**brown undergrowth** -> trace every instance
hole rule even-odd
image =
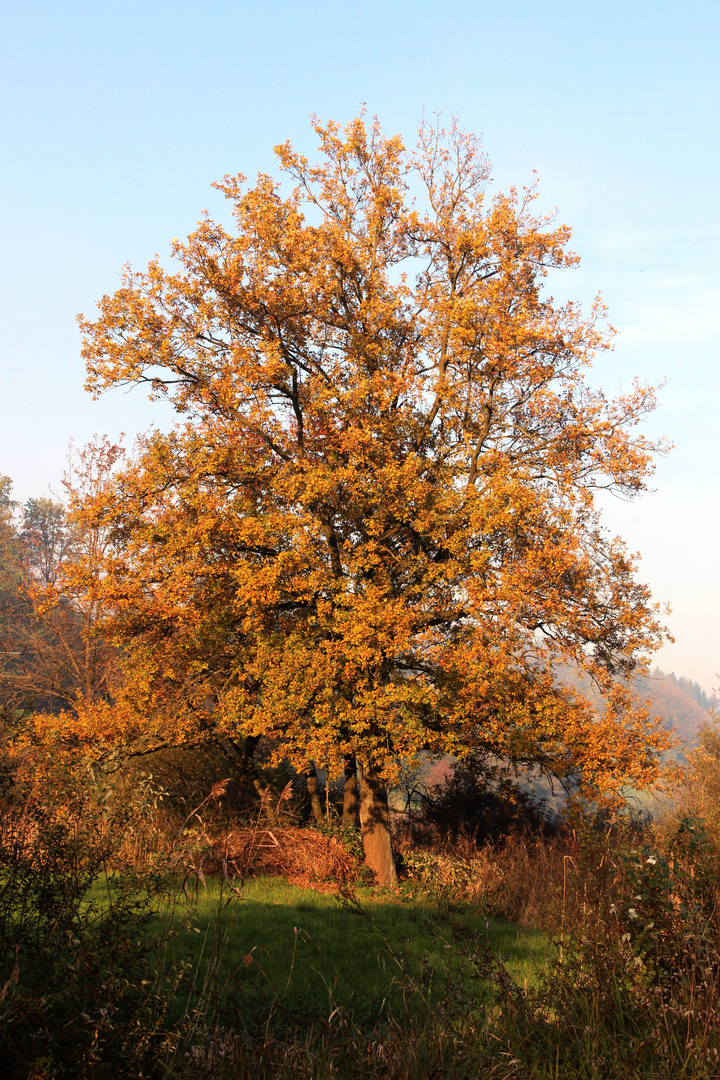
[[[524,926],[547,927],[552,910],[562,899],[564,884],[566,902],[568,862],[577,863],[579,845],[576,837],[570,832],[554,837],[534,836],[530,833],[516,835],[499,842],[488,841],[479,845],[467,834],[452,838],[425,834],[420,842],[410,829],[402,829],[396,837],[396,847],[401,857],[404,876],[439,896],[481,906],[489,912]]]
[[[268,825],[265,804],[272,796],[264,793],[256,820],[247,825],[219,820],[216,812],[225,794],[227,780],[214,785],[207,797],[190,812],[177,830],[168,858],[171,867],[184,870],[183,887],[186,893],[191,879],[204,884],[207,875],[222,876],[230,888],[236,888],[247,876],[281,876],[291,883],[302,886],[337,888],[360,880],[363,869],[356,854],[351,851],[342,829],[307,828],[293,823],[291,814],[282,810],[291,798],[291,784],[273,802],[272,811],[273,825]],[[207,808],[210,812],[207,821],[204,816]]]

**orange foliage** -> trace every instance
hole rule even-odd
[[[115,730],[116,737],[182,741],[208,732],[265,736],[297,764],[355,753],[390,777],[398,761],[424,749],[451,754],[476,746],[566,775],[579,773],[594,793],[651,783],[665,738],[625,689],[610,687],[661,642],[662,628],[625,547],[602,532],[592,498],[598,485],[632,497],[643,490],[656,449],[634,428],[655,403],[652,389],[638,385],[614,401],[587,386],[584,370],[609,343],[600,301],[586,318],[575,304],[556,305],[542,288],[549,270],[574,266],[569,229],[533,212],[535,188],[488,198],[489,165],[472,135],[423,126],[414,152],[360,117],[344,128],[315,121],[323,160],[313,167],[288,144],[276,148],[282,170],[295,185],[287,193],[268,175],[247,190],[241,175],[217,185],[231,203],[237,228],[231,233],[205,216],[186,243],[174,242],[175,273],[153,261],[145,272],[126,271],[121,289],[101,301],[98,320],[80,319],[91,392],[126,384],[147,385],[155,398],[170,397],[182,421],[173,432],[147,436],[137,456],[84,509],[85,521],[111,529],[114,545],[93,585],[112,614],[105,627],[129,657],[126,686],[115,706],[88,704],[73,722],[84,732]],[[611,694],[611,707],[598,719],[580,693],[556,685],[552,665],[574,662]]]

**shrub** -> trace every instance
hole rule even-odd
[[[68,753],[43,760],[36,756],[31,767],[27,758],[16,769],[10,794],[3,805],[0,827],[0,1074],[7,1077],[137,1077],[158,1056],[167,1009],[167,989],[149,971],[149,956],[155,947],[153,899],[134,877],[124,888],[122,879],[107,874],[122,838],[124,819],[114,820],[96,800],[96,787],[87,761]]]
[[[478,752],[467,756],[452,764],[450,775],[441,783],[419,791],[422,820],[444,835],[456,837],[462,833],[478,842],[497,841],[510,834],[529,830],[535,833],[550,831],[551,823],[541,800],[522,788],[509,768],[490,759],[488,755]]]

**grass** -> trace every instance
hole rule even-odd
[[[291,885],[279,878],[248,879],[239,895],[212,880],[187,902],[181,892],[158,911],[158,921],[171,935],[155,958],[159,969],[190,962],[192,988],[187,999],[176,1004],[187,1011],[204,1000],[217,1019],[253,1034],[270,1028],[277,1033],[323,1023],[340,1014],[357,1029],[373,1030],[392,1014],[401,1015],[406,1009],[431,1010],[435,999],[451,992],[459,1007],[470,1007],[482,991],[476,971],[484,956],[500,956],[519,985],[530,985],[549,954],[549,943],[542,934],[485,916],[479,906],[439,905],[423,895],[385,893],[359,888],[340,896]]]
[[[450,851],[426,857],[420,868],[425,876],[394,892],[357,887],[333,894],[294,886],[279,877],[250,879],[237,891],[215,878],[186,898],[176,879],[130,870],[97,880],[88,894],[85,876],[56,880],[52,910],[46,913],[48,877],[29,875],[39,890],[24,905],[41,920],[37,962],[47,974],[34,979],[23,940],[18,970],[0,990],[0,1010],[7,1018],[6,1058],[16,1078],[55,1076],[55,1059],[70,1075],[106,1077],[232,1080],[381,1080],[522,1080],[715,1080],[720,1074],[720,980],[716,865],[699,824],[682,821],[664,849],[651,846],[651,837],[587,837],[582,848],[513,844],[493,852]],[[491,881],[490,902],[501,896],[507,913],[528,911],[527,896],[544,897],[546,934],[488,916],[487,881]],[[50,938],[54,953],[47,952],[44,925],[64,908],[68,882],[87,903]],[[24,1059],[40,1062],[45,1072],[21,1072]],[[562,934],[562,956],[551,942]]]

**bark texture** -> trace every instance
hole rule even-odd
[[[360,774],[360,819],[366,863],[375,874],[378,885],[393,887],[397,885],[397,874],[391,846],[389,811],[386,782],[372,766],[362,767]]]

